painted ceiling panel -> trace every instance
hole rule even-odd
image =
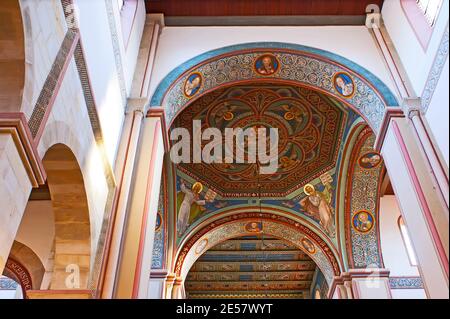
[[[224,197],[250,197],[260,194],[264,197],[283,197],[335,167],[348,114],[347,110],[341,104],[318,92],[309,89],[287,85],[256,84],[237,86],[216,90],[197,100],[179,115],[171,128],[182,127],[187,128],[192,136],[193,132],[193,120],[201,120],[203,130],[212,127],[220,129],[223,135],[226,128],[241,129],[277,128],[279,133],[278,154],[279,164],[275,174],[261,175],[259,163],[232,164],[181,163],[177,168],[195,180],[200,181]],[[248,140],[241,140],[233,150],[235,159],[239,147],[243,148],[246,162],[248,154]],[[228,145],[224,144],[224,153]],[[204,142],[204,146],[209,142]]]
[[[228,240],[210,249],[194,264],[189,273],[186,282],[186,290],[189,298],[231,298],[235,297],[300,298],[308,297],[317,267],[310,257],[285,241],[273,238],[262,239],[255,236]]]

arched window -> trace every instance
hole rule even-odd
[[[442,6],[443,0],[401,0],[401,5],[406,16],[420,43],[425,50],[427,49],[430,40],[432,35],[433,28],[437,19],[440,9]]]
[[[402,216],[400,216],[398,220],[398,223],[405,247],[406,248],[409,259],[412,266],[417,266],[417,261],[410,237],[407,229]]]

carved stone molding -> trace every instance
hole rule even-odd
[[[405,116],[404,112],[402,109],[398,108],[386,108],[386,110],[382,123],[379,134],[377,136],[375,143],[374,148],[376,151],[380,151],[383,145],[386,134],[390,124],[392,118],[397,118],[399,117],[404,118]]]
[[[420,98],[405,98],[402,103],[402,107],[404,111],[404,114],[410,119],[411,119],[416,116],[420,116],[422,114],[423,110],[421,106],[422,106],[422,102]]]
[[[28,290],[26,293],[27,299],[93,299],[92,291],[88,290],[83,290],[74,289],[70,290]]]
[[[329,290],[328,294],[328,298],[331,300],[338,285],[344,285],[349,282],[350,282],[354,279],[369,278],[389,278],[390,270],[382,268],[368,268],[364,269],[350,269],[346,272],[341,273],[339,276],[335,276]]]
[[[38,187],[41,185],[45,184],[46,174],[36,147],[33,142],[33,138],[25,117],[24,113],[0,113],[0,133],[11,134],[23,164],[33,187]]]

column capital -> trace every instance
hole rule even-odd
[[[162,29],[163,28],[165,27],[165,21],[164,14],[162,13],[156,13],[154,14],[147,14],[147,18],[146,23],[150,23],[158,24],[160,27],[160,33]]]
[[[166,280],[169,283],[174,283],[177,277],[177,274],[173,273],[169,273],[168,275],[167,273]]]
[[[402,107],[405,113],[409,119],[412,119],[413,117],[422,115],[423,110],[422,107],[422,102],[420,98],[404,98],[402,102]]]
[[[146,98],[129,98],[127,102],[126,113],[126,114],[131,113],[141,113],[143,116],[148,103],[148,99]]]
[[[150,278],[164,279],[168,279],[173,277],[172,276],[167,270],[152,270],[150,274]],[[171,280],[173,280],[172,278]]]
[[[154,106],[150,107],[149,107],[146,113],[146,118],[156,118],[160,120],[161,126],[161,127],[163,134],[164,143],[165,151],[169,151],[169,144],[168,131],[166,123],[165,110],[163,107]]]

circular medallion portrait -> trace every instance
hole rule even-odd
[[[246,223],[245,229],[247,232],[252,233],[258,233],[262,232],[263,226],[261,222],[251,222],[247,224]]]
[[[311,254],[315,254],[316,252],[316,248],[312,241],[307,238],[303,238],[301,241],[302,245],[306,250],[308,252]]]
[[[161,229],[162,223],[162,217],[160,212],[157,213],[155,228],[155,232],[156,230],[157,232]]]
[[[202,85],[203,81],[202,76],[201,74],[196,72],[197,73],[192,73],[187,79],[184,85],[184,95],[189,98],[190,98],[196,94],[200,89]]]
[[[205,249],[209,241],[207,241],[209,240],[205,238],[201,240],[197,246],[195,250],[195,253],[198,255],[200,255]]]
[[[353,80],[349,74],[342,72],[335,74],[333,82],[335,90],[339,93],[338,94],[346,98],[350,98],[354,95],[355,91],[355,85],[353,81]]]
[[[375,219],[373,215],[369,211],[363,210],[358,212],[353,216],[352,221],[352,225],[355,230],[361,233],[366,233],[372,230],[375,222]]]
[[[360,157],[359,161],[359,165],[363,168],[367,169],[371,169],[376,167],[382,162],[382,158],[380,154],[376,152],[369,152]]]
[[[255,72],[261,75],[265,76],[269,76],[274,74],[278,71],[280,64],[278,60],[274,55],[270,54],[265,54],[256,59],[255,62],[254,69],[255,67]]]

